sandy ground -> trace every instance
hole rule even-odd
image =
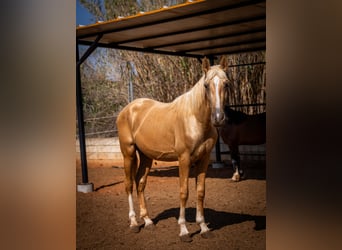
[[[222,169],[216,169],[209,167],[206,180],[205,219],[212,231],[213,237],[206,240],[199,235],[200,229],[195,222],[195,192],[195,182],[192,171],[189,186],[189,197],[186,212],[187,226],[193,240],[189,243],[181,242],[179,238],[179,227],[177,223],[179,212],[179,194],[178,167],[159,164],[151,170],[145,191],[150,215],[156,226],[153,231],[142,228],[139,233],[133,233],[129,230],[128,211],[128,203],[124,187],[124,174],[121,161],[107,165],[92,163],[88,170],[89,181],[94,184],[95,191],[91,193],[76,193],[77,211],[77,249],[212,249],[266,249],[266,170],[264,161],[250,161],[241,163],[246,173],[246,179],[237,183],[230,180],[232,173],[231,167],[227,164]],[[77,183],[81,183],[81,168],[77,166]],[[139,214],[139,207],[134,192],[136,214]],[[140,220],[141,226],[144,221]]]

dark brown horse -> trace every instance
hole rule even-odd
[[[229,106],[225,106],[225,121],[223,126],[219,129],[221,137],[223,140],[229,147],[234,172],[232,180],[239,181],[244,174],[243,170],[240,168],[240,164],[239,145],[258,145],[266,143],[266,112],[254,115],[248,115],[242,112],[233,110]]]
[[[136,99],[125,107],[120,113],[117,119],[117,125],[121,151],[124,159],[125,181],[126,191],[128,196],[130,227],[134,232],[140,232],[133,204],[133,198],[132,194],[134,180],[140,205],[140,217],[145,221],[145,227],[153,227],[153,222],[150,218],[146,206],[146,201],[144,195],[144,190],[153,159],[164,161],[179,161],[180,199],[180,212],[178,222],[180,226],[180,237],[182,241],[192,241],[186,226],[185,210],[188,194],[189,171],[192,164],[196,171],[196,184],[197,196],[196,221],[201,229],[200,233],[204,237],[208,237],[210,231],[205,222],[203,204],[205,192],[205,179],[211,152],[218,137],[216,127],[222,125],[224,121],[224,109],[228,80],[225,71],[227,67],[227,61],[225,57],[220,60],[220,64],[210,67],[209,60],[205,58],[202,63],[203,75],[190,91],[180,96],[170,103],[163,103],[146,98]]]

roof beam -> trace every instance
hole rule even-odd
[[[165,33],[163,34],[146,36],[137,38],[124,40],[117,43],[117,44],[121,44],[135,42],[139,41],[140,42],[145,40],[154,39],[170,36],[178,35],[193,32],[208,30],[216,28],[226,27],[236,25],[242,25],[246,24],[246,25],[251,22],[262,20],[265,20],[266,16],[264,13],[263,15],[257,16],[250,18],[245,18],[238,20],[216,24],[194,28],[178,31]],[[164,47],[170,45],[161,45]],[[266,30],[266,25],[265,28]]]
[[[98,43],[97,47],[108,48],[112,48],[124,50],[148,53],[156,53],[165,55],[178,56],[190,57],[197,58],[202,58],[203,56],[198,54],[194,54],[192,55],[182,52],[165,51],[159,50],[149,49],[133,47],[126,46],[114,44],[100,43]],[[89,41],[80,40],[79,43],[80,45],[84,45],[88,46],[92,44],[92,43],[93,42]]]
[[[132,47],[117,45],[111,45],[103,43],[98,43],[97,47],[108,48],[112,48],[131,51],[151,53],[156,53],[165,55],[178,56],[197,58],[202,58],[205,56],[215,56],[225,54],[232,54],[250,52],[258,51],[262,51],[266,49],[266,45],[258,45],[254,47],[250,48],[242,49],[233,49],[230,47],[224,47],[222,51],[217,52],[205,53],[206,52],[200,53],[192,53],[173,51],[168,51],[149,49]],[[79,41],[80,46],[81,45],[85,45],[89,46],[93,43],[89,41]]]
[[[265,51],[266,49],[266,45],[259,45],[254,47],[242,49],[236,48],[238,49],[233,49],[229,47],[226,48],[228,49],[223,49],[217,52],[203,53],[203,56],[210,56],[208,55],[215,56],[229,54],[237,54],[251,52],[261,51]],[[192,54],[188,54],[189,56]]]
[[[212,9],[197,12],[181,16],[179,16],[163,19],[165,20],[160,20],[148,22],[141,23],[136,25],[132,25],[131,27],[126,27],[115,29],[111,29],[104,31],[98,31],[79,36],[76,38],[81,39],[86,37],[90,37],[95,36],[99,34],[104,34],[102,35],[109,33],[122,31],[126,31],[130,29],[134,29],[149,26],[156,24],[167,23],[167,22],[178,21],[189,18],[193,17],[197,17],[203,15],[220,12],[227,10],[232,9],[243,7],[266,2],[263,0],[250,0],[252,1],[248,1],[233,3],[229,2],[231,3],[229,5]]]
[[[242,32],[233,33],[224,35],[216,36],[208,38],[199,39],[195,39],[186,41],[179,42],[166,44],[157,46],[146,47],[149,48],[157,49],[162,48],[176,46],[180,45],[184,45],[188,44],[195,43],[210,41],[221,39],[232,38],[241,36],[246,35],[258,33],[267,31],[266,30],[266,28],[261,28],[250,31],[251,30],[249,30]]]
[[[179,50],[176,52],[184,52],[191,53],[191,52],[207,50],[212,49],[222,48],[236,46],[246,45],[263,42],[266,40],[259,38],[257,39],[251,39],[238,42],[236,42],[226,43],[224,46],[220,45],[216,45],[204,47],[197,48],[191,49]]]

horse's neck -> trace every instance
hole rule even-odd
[[[192,115],[196,117],[199,121],[203,123],[207,123],[210,119],[211,112],[209,102],[206,96],[205,92],[205,88],[203,85],[204,77],[202,77],[200,81],[195,84],[192,89],[191,89],[187,92],[178,98],[179,108],[183,110],[187,116]]]
[[[196,84],[196,89],[193,90],[199,92],[198,94],[196,93],[197,98],[196,99],[194,106],[194,110],[195,110],[199,118],[205,120],[210,120],[211,112],[210,104],[205,92],[205,87],[202,85],[204,84],[200,82]]]

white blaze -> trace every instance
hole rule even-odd
[[[215,106],[216,108],[220,108],[220,99],[218,85],[219,87],[219,82],[220,80],[218,76],[216,76],[212,79],[214,80],[215,88],[216,98],[216,102]]]
[[[216,100],[215,106],[216,108],[216,115],[218,119],[219,117],[220,103],[219,88],[219,84],[220,78],[217,76],[216,76],[213,78],[215,86]]]

